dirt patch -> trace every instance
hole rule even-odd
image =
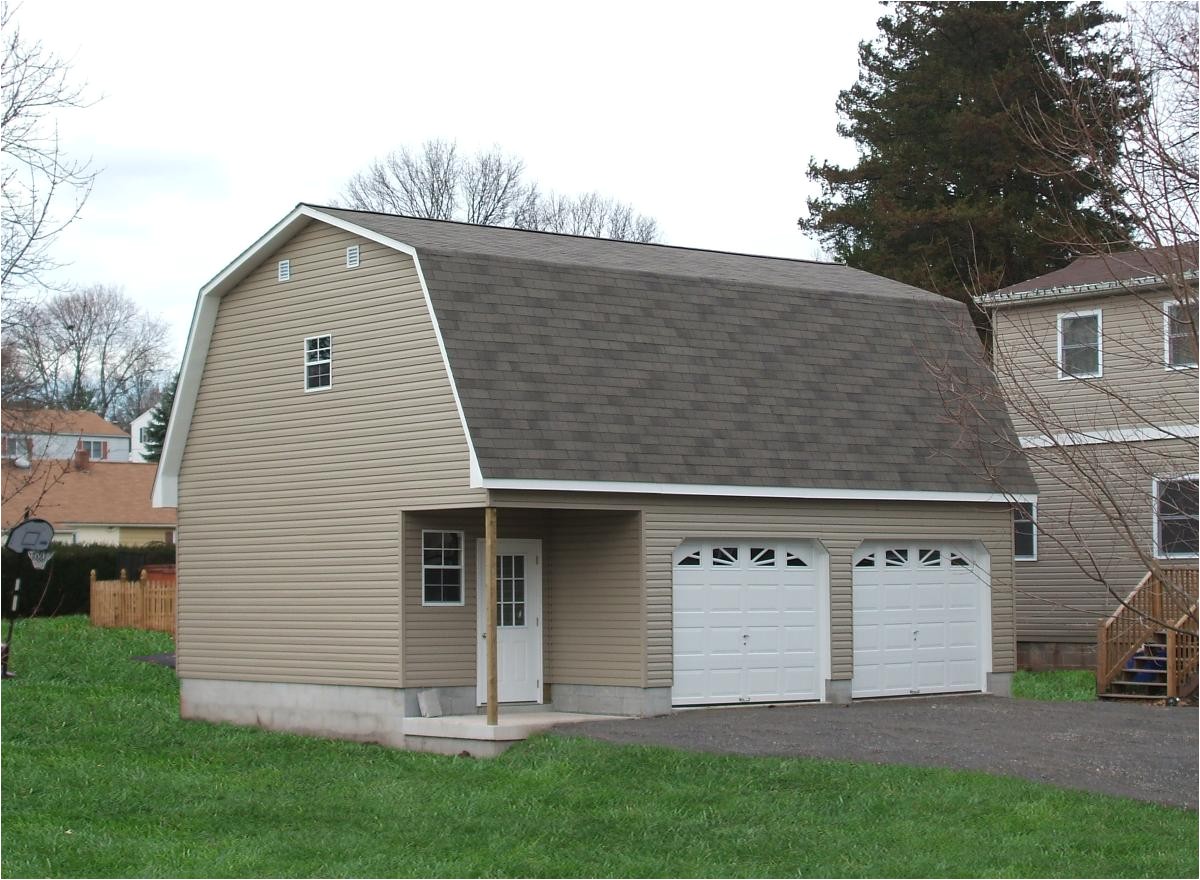
[[[558,731],[564,735],[582,735],[615,743],[659,745],[693,750],[765,756],[797,756],[972,770],[1018,777],[1060,786],[1194,809],[1198,806],[1197,711],[1193,708],[1093,702],[1043,702],[980,696],[863,701],[847,706],[815,705],[687,710],[656,718],[580,723]]]

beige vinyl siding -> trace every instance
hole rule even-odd
[[[1007,505],[948,502],[890,502],[818,501],[669,496],[518,492],[492,492],[492,502],[498,506],[641,509],[645,567],[645,613],[644,686],[670,686],[672,679],[673,654],[672,639],[672,552],[687,539],[730,538],[819,539],[830,555],[832,654],[832,674],[835,679],[850,679],[853,669],[852,554],[863,541],[885,539],[929,539],[981,541],[990,555],[992,586],[993,672],[1013,671],[1015,663],[1011,514]]]
[[[543,659],[546,683],[641,685],[643,620],[640,528],[637,512],[546,511],[504,508],[498,511],[498,538],[542,540],[543,634]],[[483,536],[483,515],[478,509],[448,512],[409,512],[405,514],[404,683],[405,687],[476,686],[478,586],[477,543]],[[464,605],[422,605],[421,536],[423,530],[463,531],[465,540]]]
[[[1153,477],[1196,473],[1195,447],[1183,441],[1158,441],[1149,443],[1096,445],[1069,449],[1076,466],[1065,464],[1060,449],[1030,450],[1029,461],[1039,487],[1037,560],[1016,562],[1018,640],[1025,641],[1094,643],[1097,619],[1112,613],[1118,603],[1109,590],[1124,598],[1147,572],[1146,562],[1138,555],[1129,537],[1106,516],[1105,509],[1130,524],[1134,538],[1148,555],[1153,549]],[[1091,489],[1102,480],[1106,495],[1116,503],[1110,505]],[[1104,477],[1080,478],[1080,469]],[[1188,565],[1188,560],[1171,560],[1170,565]]]
[[[1014,403],[1009,409],[1018,435],[1057,433],[1067,430],[1196,424],[1197,418],[1197,370],[1167,370],[1164,362],[1163,305],[1171,296],[1161,291],[1137,295],[1129,294],[1064,301],[1025,304],[994,310],[994,342],[998,377],[1006,396]],[[1102,317],[1102,377],[1095,380],[1059,379],[1057,365],[1058,315],[1068,313],[1098,310]],[[1051,415],[1033,417],[1036,411]]]
[[[401,682],[400,511],[407,507],[460,507],[483,502],[484,493],[470,489],[467,445],[413,261],[405,255],[313,221],[221,299],[181,467],[179,495],[179,675],[186,677],[394,686]],[[304,392],[303,340],[319,333],[333,336],[333,385],[328,391]],[[361,247],[360,268],[345,268],[345,248],[352,243]],[[291,260],[291,281],[276,281],[277,260]]]
[[[640,516],[636,511],[583,511],[557,511],[549,518],[550,530],[547,554],[554,575],[548,603],[549,630],[546,681],[576,684],[641,686],[643,679],[643,646],[646,616],[642,559],[642,534]]]

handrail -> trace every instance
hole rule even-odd
[[[1145,642],[1161,630],[1167,630],[1168,655],[1171,659],[1193,641],[1186,635],[1189,618],[1195,622],[1195,600],[1197,576],[1194,568],[1166,568],[1157,573],[1148,571],[1123,603],[1108,617],[1099,621],[1097,636],[1097,661],[1096,672],[1098,693],[1106,693],[1114,679]],[[1181,610],[1183,615],[1173,627],[1170,622]],[[1183,603],[1191,598],[1191,607]],[[1173,666],[1173,659],[1167,666]]]
[[[1175,623],[1175,628],[1167,633],[1167,697],[1179,697],[1194,684],[1200,665],[1200,635],[1196,628],[1197,603],[1194,603]]]

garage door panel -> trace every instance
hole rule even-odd
[[[824,571],[816,569],[814,549],[802,543],[754,541],[691,542],[676,550],[674,575],[676,670],[673,698],[676,704],[819,699],[825,625],[820,606]],[[679,565],[686,556],[698,564]]]
[[[854,696],[882,696],[982,689],[982,654],[991,646],[982,631],[986,623],[985,608],[990,595],[981,567],[968,564],[960,547],[952,544],[913,544],[874,542],[863,546],[854,558],[853,579]]]

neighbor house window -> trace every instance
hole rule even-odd
[[[1014,558],[1018,560],[1036,560],[1037,556],[1036,531],[1036,506],[1032,503],[1019,503],[1014,506],[1013,514]]]
[[[1175,302],[1167,302],[1164,307],[1164,356],[1166,366],[1171,369],[1193,368],[1197,366],[1197,353],[1196,330],[1198,323],[1198,309],[1196,303],[1186,304]]]
[[[463,550],[464,536],[462,532],[437,531],[422,531],[422,584],[424,605],[463,605]]]
[[[101,441],[89,440],[81,440],[78,441],[77,450],[87,452],[89,457],[94,460],[104,459],[104,448],[105,444]]]
[[[1164,558],[1181,557],[1193,557],[1198,555],[1198,515],[1200,511],[1200,499],[1198,495],[1198,477],[1194,475],[1186,477],[1161,478],[1154,480],[1154,518],[1155,555]]]
[[[331,335],[308,336],[305,340],[305,390],[309,391],[326,389],[332,386],[332,339]]]
[[[1102,373],[1102,354],[1101,337],[1102,327],[1100,310],[1062,314],[1058,315],[1058,366],[1060,379],[1099,377]]]
[[[145,426],[139,429],[139,434],[138,439],[140,444],[146,444],[147,440],[148,430]]]
[[[17,435],[3,436],[3,457],[15,457],[24,456],[28,457],[32,455],[32,442],[30,438],[26,436]]]

